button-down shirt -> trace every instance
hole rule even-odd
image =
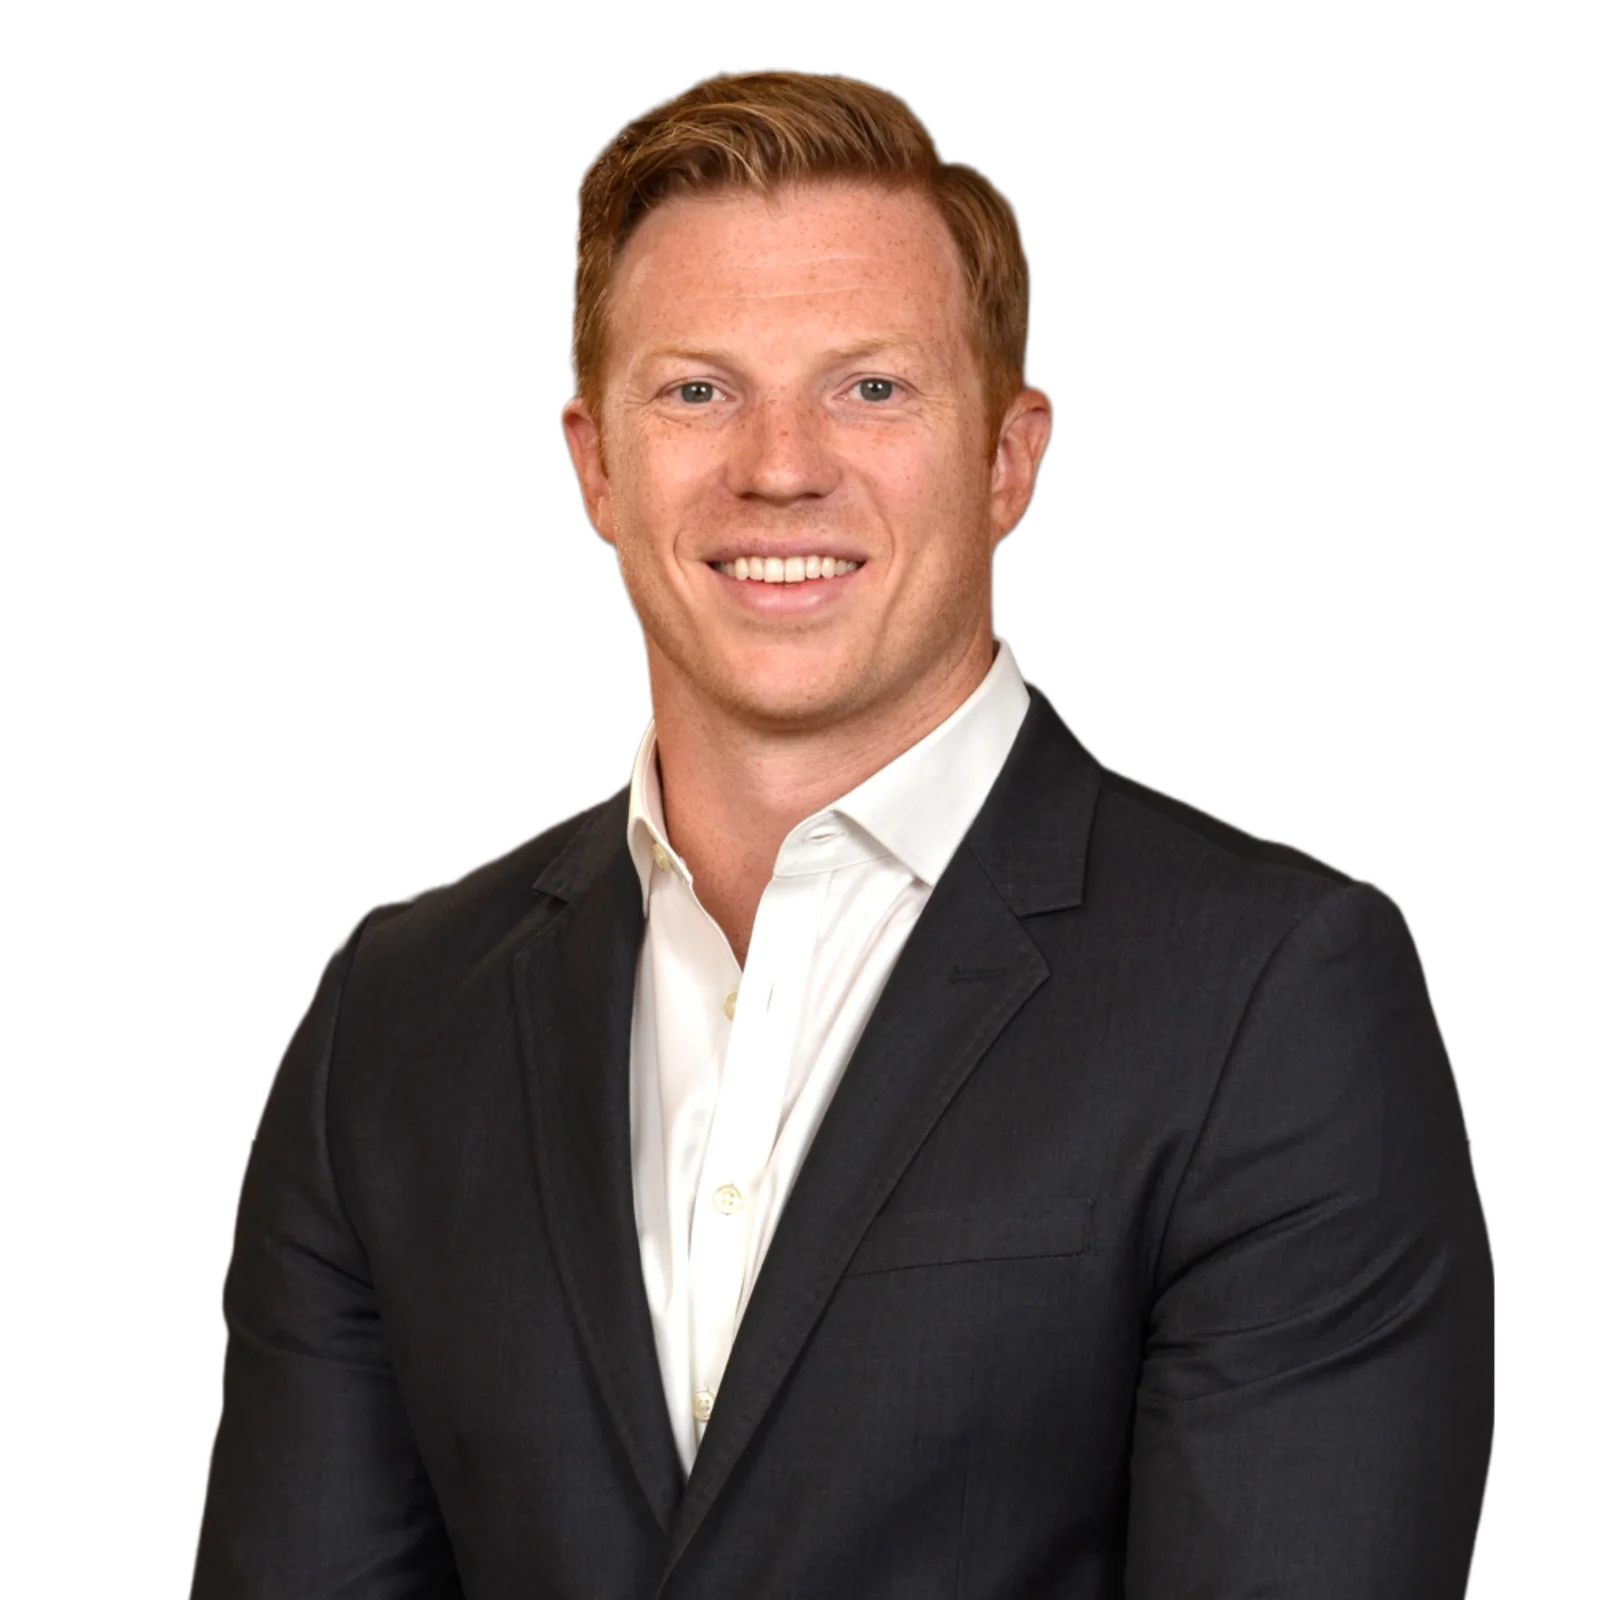
[[[631,1040],[631,1128],[635,1210],[643,1272],[667,1402],[680,1455],[688,1471],[710,1416],[739,1323],[792,1185],[880,993],[912,928],[997,777],[1027,711],[1029,693],[1003,641],[983,682],[946,721],[840,799],[796,825],[784,840],[758,907],[742,973],[723,932],[695,896],[692,874],[666,837],[653,723],[639,747],[631,784],[627,839],[644,894],[645,930],[637,969]]]

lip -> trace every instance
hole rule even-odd
[[[757,541],[747,544],[720,547],[702,558],[709,563],[732,562],[740,556],[785,559],[792,556],[818,556],[864,563],[867,558],[858,550],[826,538],[807,540],[803,538],[791,538],[777,541]]]
[[[708,563],[705,569],[714,583],[727,594],[729,600],[753,614],[765,617],[808,616],[844,599],[869,568],[864,564],[852,572],[829,579],[820,578],[791,583],[770,583],[738,579],[721,572],[717,566]],[[795,554],[824,553],[813,546],[794,550]]]

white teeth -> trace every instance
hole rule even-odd
[[[795,583],[820,578],[827,579],[853,572],[861,563],[814,555],[783,558],[739,557],[733,561],[717,563],[718,570],[736,580],[774,583]]]

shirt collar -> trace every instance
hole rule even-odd
[[[796,861],[796,848],[828,817],[841,817],[866,834],[851,854],[859,860],[888,851],[928,886],[937,883],[985,800],[1013,744],[1029,706],[1029,692],[1007,644],[1001,640],[985,679],[945,721],[834,803],[796,825],[780,849],[776,872],[808,870]],[[693,882],[687,867],[666,838],[653,720],[638,747],[631,780],[627,830],[628,847],[639,877],[647,915],[652,871],[658,865],[678,872],[686,882]],[[829,866],[840,865],[843,842],[830,851]]]

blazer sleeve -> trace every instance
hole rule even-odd
[[[228,1331],[223,1412],[214,1450],[192,1593],[193,1600],[322,1600],[359,1595],[365,1600],[442,1600],[461,1592],[443,1524],[413,1439],[386,1351],[382,1318],[362,1247],[342,1206],[329,1157],[325,1110],[342,991],[360,931],[330,965],[276,1077],[246,1172],[224,1302]]]
[[[1464,1594],[1488,1459],[1492,1416],[1492,1285],[1489,1253],[1456,1093],[1411,939],[1396,907],[1368,885],[1335,888],[1281,942],[1254,986],[1168,1219],[1158,1262],[1134,1427],[1126,1595],[1140,1600],[1457,1600]]]

